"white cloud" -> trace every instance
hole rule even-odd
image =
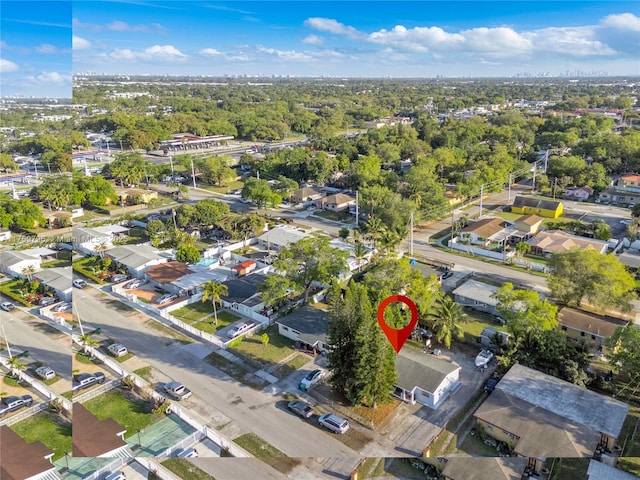
[[[57,53],[60,51],[53,45],[44,43],[34,48],[38,53],[47,54],[52,54]]]
[[[121,32],[154,32],[163,34],[168,32],[168,29],[159,23],[141,24],[133,25],[123,21],[115,20],[106,24],[85,23],[76,18],[73,18],[72,23],[74,29],[87,29],[96,32],[105,30]]]
[[[623,30],[628,30],[640,32],[640,17],[630,13],[624,13],[622,14],[615,14],[609,15],[602,20],[601,22],[602,26],[611,27]]]
[[[321,37],[316,35],[308,35],[308,36],[302,39],[302,43],[306,44],[315,45],[320,45],[324,43],[324,38]]]
[[[427,52],[433,49],[448,48],[452,48],[464,41],[461,35],[448,33],[439,27],[416,27],[412,29],[408,29],[401,25],[397,25],[391,30],[383,29],[377,32],[371,33],[368,37],[368,42],[399,48],[403,50],[415,52]]]
[[[186,60],[189,57],[183,53],[172,45],[155,45],[140,51],[133,51],[129,49],[116,49],[101,57],[109,60],[120,60],[130,62],[178,62]]]
[[[258,45],[256,49],[258,53],[264,53],[275,56],[281,59],[285,60],[302,61],[310,60],[313,58],[304,52],[292,50],[280,50],[272,48],[268,48]]]
[[[604,43],[596,39],[594,27],[584,26],[586,27],[552,27],[530,32],[528,35],[535,46],[536,51],[550,52],[580,57],[596,55],[615,55],[616,51]]]
[[[305,26],[318,30],[345,36],[352,39],[360,39],[366,35],[353,27],[342,24],[334,19],[330,19],[317,17],[307,19],[304,23]]]
[[[57,72],[43,72],[36,76],[31,76],[25,77],[24,81],[28,85],[38,85],[59,86],[69,84],[71,83],[71,75],[61,74]]]
[[[199,54],[200,53],[202,55],[212,56],[216,56],[223,55],[222,52],[219,51],[213,48],[207,48],[200,50]]]
[[[17,71],[19,68],[17,64],[8,60],[0,58],[0,73],[7,73]]]
[[[73,35],[72,38],[72,49],[75,50],[85,50],[91,48],[91,42],[81,37]]]

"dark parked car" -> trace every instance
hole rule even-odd
[[[85,373],[76,375],[75,379],[76,383],[72,390],[81,390],[92,386],[96,384],[100,384],[104,382],[105,378],[104,373],[100,372],[93,373]]]
[[[492,392],[495,388],[500,379],[493,377],[491,378],[490,378],[485,386],[484,390],[488,393]]]
[[[30,406],[33,402],[33,398],[29,395],[23,396],[14,396],[6,397],[2,399],[2,403],[0,407],[0,417],[4,417],[6,414],[22,408]]]
[[[311,406],[305,402],[301,401],[290,401],[288,404],[288,408],[293,412],[303,418],[308,418],[313,416],[314,412]]]

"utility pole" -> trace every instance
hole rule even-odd
[[[478,218],[479,220],[482,216],[483,212],[483,191],[484,185],[481,185],[480,190],[480,195],[479,210],[479,214]]]
[[[410,220],[410,255],[413,256],[413,238],[414,220],[414,213],[415,212],[411,211]]]
[[[196,180],[194,166],[193,159],[192,155],[190,158],[191,162],[191,166],[193,182],[193,188],[196,189]]]
[[[451,210],[451,234],[450,238],[449,243],[450,250],[453,250],[452,244],[453,246],[454,232],[454,216],[455,210],[453,207]]]
[[[545,156],[544,170],[545,174],[547,172],[547,168],[549,155],[549,149],[547,148]]]
[[[512,179],[512,175],[510,172],[508,182],[508,203],[512,202],[511,201],[511,187]]]
[[[6,347],[9,357],[10,361],[12,358],[12,357],[9,343],[7,338],[6,333],[4,329],[4,324],[1,324],[2,331],[4,338]]]
[[[532,193],[535,193],[535,183],[537,167],[536,163],[534,163],[532,186]]]
[[[355,221],[356,228],[358,227],[359,223],[359,192],[360,191],[356,190],[356,196],[355,215],[356,218]]]
[[[169,156],[170,165],[172,174],[172,180],[173,182],[174,172],[174,167],[172,159],[172,156]]]

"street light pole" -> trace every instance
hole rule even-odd
[[[9,355],[9,359],[12,360],[12,355],[10,350],[10,346],[8,341],[4,327],[4,323],[0,325],[1,326],[3,334],[5,340],[5,344]]]

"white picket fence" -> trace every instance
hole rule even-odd
[[[36,405],[29,408],[11,416],[4,420],[0,421],[0,426],[3,425],[10,426],[20,422],[48,408],[48,404],[40,402]]]
[[[134,460],[134,456],[124,456],[122,457],[117,457],[112,461],[108,464],[101,468],[95,471],[91,474],[83,478],[83,480],[96,480],[103,477],[104,475],[117,470]]]
[[[94,398],[103,394],[111,390],[120,386],[120,379],[113,379],[95,387],[88,391],[82,394],[78,395],[74,395],[73,399],[74,403],[83,403]]]

